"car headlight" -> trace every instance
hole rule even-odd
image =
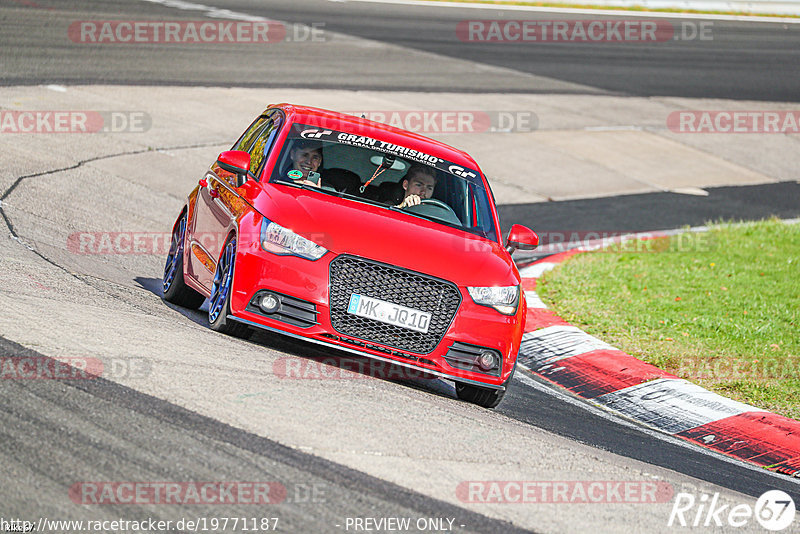
[[[327,249],[281,226],[276,223],[264,218],[261,227],[261,245],[263,249],[272,253],[280,255],[294,255],[314,261],[320,259],[327,251]]]
[[[513,315],[517,310],[519,299],[519,286],[504,286],[500,287],[467,287],[469,293],[471,297],[476,304],[493,307],[502,314],[509,315]]]

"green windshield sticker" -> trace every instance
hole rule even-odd
[[[288,177],[289,177],[296,180],[300,179],[304,176],[303,175],[302,171],[298,170],[290,170],[288,173]]]

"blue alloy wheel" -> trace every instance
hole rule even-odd
[[[185,283],[183,269],[184,265],[184,246],[187,224],[184,212],[174,226],[170,249],[166,260],[162,282],[162,298],[168,302],[191,309],[199,309],[206,297],[190,287]]]
[[[215,323],[220,314],[226,306],[232,283],[233,273],[233,264],[236,248],[236,239],[232,238],[226,246],[221,256],[216,269],[210,297],[209,312],[209,323]]]
[[[169,253],[166,261],[163,278],[163,289],[165,293],[169,290],[175,280],[175,276],[178,269],[182,269],[182,264],[183,250],[186,226],[186,218],[182,217],[172,236],[172,241]]]
[[[230,319],[230,301],[237,244],[236,238],[232,237],[225,246],[216,268],[211,293],[209,307],[209,322],[211,329],[223,333],[237,337],[247,339],[252,335],[253,330],[243,323]]]

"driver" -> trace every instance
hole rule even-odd
[[[435,172],[433,168],[416,163],[413,163],[410,167],[402,181],[402,187],[404,190],[404,199],[395,207],[403,208],[420,204],[421,200],[429,199],[432,197],[436,182]]]
[[[305,140],[301,140],[296,142],[290,152],[290,157],[292,165],[287,174],[295,183],[319,187],[319,183],[309,180],[309,172],[317,172],[322,162],[322,145],[319,141]],[[294,176],[297,170],[302,176]]]

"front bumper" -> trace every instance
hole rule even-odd
[[[464,287],[453,286],[460,294],[460,302],[454,315],[447,325],[439,341],[419,351],[379,342],[366,336],[359,337],[337,330],[331,320],[331,290],[329,286],[331,262],[340,256],[330,252],[317,261],[311,261],[293,256],[278,256],[262,250],[258,243],[241,243],[237,253],[229,318],[261,329],[281,333],[304,340],[417,370],[454,381],[501,389],[514,368],[524,325],[524,300],[514,316],[505,316],[491,308],[475,304]],[[500,359],[499,371],[479,372],[455,361],[452,356],[456,352],[464,358],[464,347],[478,347],[496,352]],[[301,311],[289,313],[289,317],[262,313],[253,303],[253,296],[264,290],[294,299],[291,304]],[[451,349],[449,361],[445,357]]]

